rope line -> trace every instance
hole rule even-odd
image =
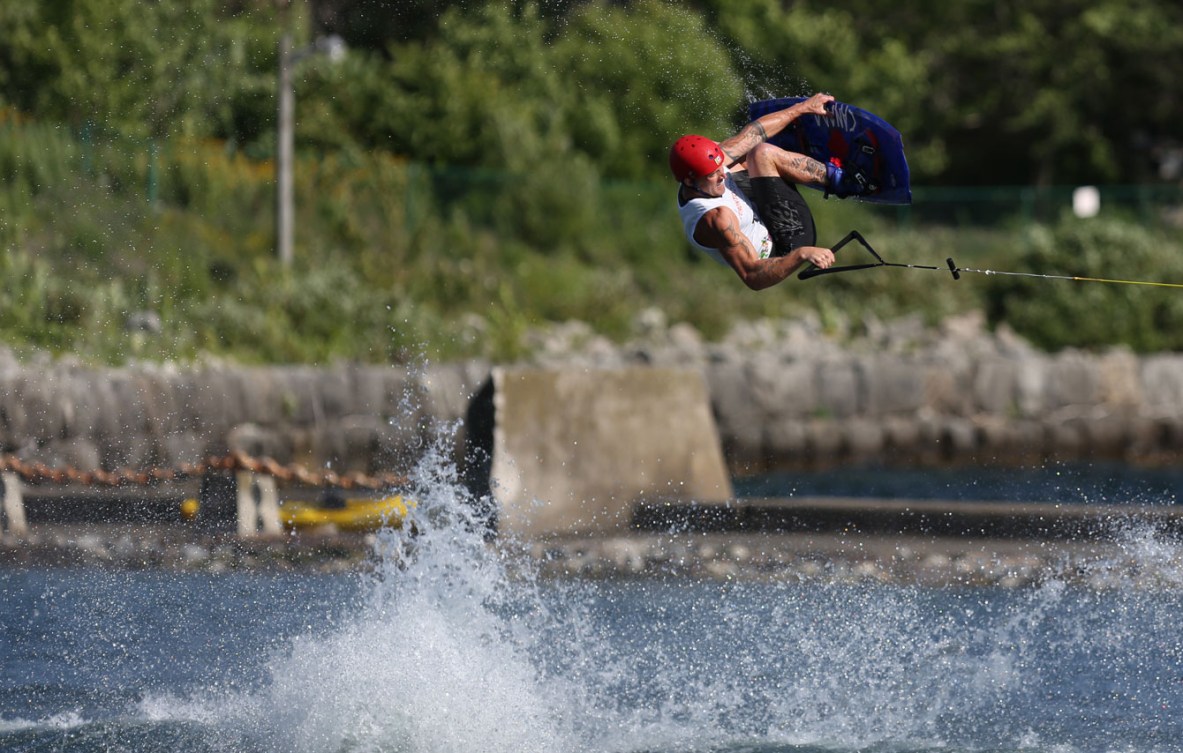
[[[1001,271],[957,267],[956,272],[968,272],[981,274],[989,276],[993,275],[1014,276],[1047,279],[1115,284],[1150,286],[1170,288],[1183,288],[1183,283],[1175,283],[1152,281],[1103,278],[1069,275],[1045,274],[1025,272]]]
[[[284,465],[269,457],[257,458],[238,451],[222,456],[209,457],[205,461],[194,464],[182,464],[175,467],[140,470],[125,468],[109,471],[99,469],[83,471],[72,467],[52,467],[40,462],[29,462],[12,455],[0,455],[0,471],[13,472],[29,483],[74,483],[91,486],[147,486],[159,483],[198,478],[209,472],[242,470],[272,476],[281,481],[298,483],[311,486],[329,486],[344,489],[381,489],[405,484],[408,480],[404,474],[367,474],[355,472],[340,474],[329,469],[314,471],[298,464]]]
[[[804,280],[823,275],[883,267],[890,267],[936,271],[944,271],[943,267],[886,261],[865,239],[857,230],[853,230],[830,250],[837,252],[852,241],[857,241],[874,258],[873,262],[849,264],[820,269],[811,265],[798,274],[798,278]],[[1183,283],[1177,283],[1141,280],[1130,280],[1072,275],[990,270],[958,267],[951,257],[946,259],[947,268],[954,280],[959,280],[962,272],[981,274],[988,276],[996,275],[1112,284],[1133,285],[1179,289],[1183,287]]]

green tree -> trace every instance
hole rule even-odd
[[[744,72],[746,86],[756,96],[830,90],[842,99],[870,108],[896,125],[904,135],[914,173],[921,181],[951,184],[1005,184],[1095,182],[1134,182],[1151,178],[1151,150],[1174,138],[1183,109],[1173,72],[1183,68],[1183,5],[1169,0],[973,0],[941,4],[912,0],[884,4],[875,0],[800,0],[789,5],[771,0],[702,0],[716,27],[726,36]]]
[[[220,13],[221,0],[160,1],[122,0],[46,0],[36,3],[5,3],[0,9],[0,26],[6,43],[0,48],[0,96],[13,106],[42,118],[80,125],[93,124],[135,135],[187,134],[196,136],[233,133],[238,98],[260,86],[260,67],[269,72],[273,67],[276,30],[251,20],[250,14],[226,17]],[[268,60],[258,59],[259,43],[272,51]]]
[[[509,2],[490,2],[471,12],[452,9],[442,15],[438,35],[427,42],[414,42],[392,47],[393,61],[387,66],[389,93],[372,92],[368,98],[379,109],[369,114],[377,124],[369,129],[372,140],[385,142],[390,149],[429,163],[478,167],[524,169],[563,150],[565,142],[561,105],[565,98],[563,78],[550,62],[545,24],[532,4],[519,12]]]
[[[1017,277],[997,277],[987,289],[986,308],[993,323],[1005,322],[1039,345],[1052,349],[1067,347],[1100,347],[1121,343],[1141,352],[1183,349],[1183,300],[1175,290],[1129,285],[1051,281]],[[1183,279],[1183,265],[1169,236],[1130,223],[1067,217],[1054,227],[1037,227],[1027,234],[1013,268],[1038,274],[1158,281],[1176,283]]]
[[[665,175],[669,145],[683,133],[700,132],[720,139],[733,133],[738,123],[737,112],[743,101],[743,89],[724,46],[706,31],[702,15],[690,9],[658,0],[642,0],[622,6],[600,0],[578,7],[567,21],[554,45],[556,63],[565,74],[571,96],[568,124],[574,145],[598,164],[607,176],[633,178]]]
[[[874,40],[890,35],[901,40],[912,53],[924,56],[927,79],[912,105],[921,117],[904,131],[922,140],[944,138],[949,148],[949,168],[933,178],[945,183],[1009,184],[1095,182],[1135,182],[1150,178],[1150,149],[1175,137],[1183,106],[1173,72],[1183,68],[1183,6],[1171,0],[975,0],[935,5],[921,0],[905,0],[887,5],[869,0],[845,0],[860,38]],[[829,6],[819,0],[805,0],[810,6]]]
[[[916,138],[927,112],[921,105],[928,89],[929,55],[912,47],[906,38],[896,35],[889,24],[881,34],[868,34],[860,25],[849,3],[825,3],[816,8],[807,3],[784,4],[776,0],[708,0],[704,4],[743,75],[745,91],[750,99],[809,95],[822,90],[833,94],[841,100],[875,112],[896,126],[904,136],[913,173],[921,180],[938,174],[947,166],[945,144],[939,133]]]

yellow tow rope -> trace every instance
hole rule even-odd
[[[1000,271],[957,267],[950,257],[946,262],[955,279],[959,279],[959,273],[968,272],[989,275],[1000,275],[1087,282],[1149,286],[1171,288],[1183,288],[1183,283],[1175,283],[1139,280],[1128,280],[1068,275],[1042,274],[1036,273]]]

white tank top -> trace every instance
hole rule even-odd
[[[679,206],[679,211],[685,233],[692,245],[706,253],[721,264],[728,264],[717,249],[702,245],[693,237],[699,222],[706,213],[720,206],[727,206],[738,216],[740,230],[752,244],[761,258],[768,258],[773,251],[773,242],[766,227],[757,216],[754,206],[735,182],[729,170],[724,183],[725,190],[723,196],[716,198],[694,198]]]

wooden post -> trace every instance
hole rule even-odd
[[[279,514],[279,499],[275,477],[270,475],[264,475],[256,478],[256,483],[258,490],[258,501],[257,514],[263,535],[278,535],[282,533],[282,527]]]
[[[15,535],[23,535],[27,533],[28,529],[23,503],[21,482],[17,474],[10,472],[4,472],[1,476],[4,489],[2,515],[0,515],[0,532],[6,531]]]
[[[278,535],[282,533],[282,526],[279,513],[279,499],[275,477],[270,475],[258,474],[247,471],[239,471],[235,476],[236,483],[237,515],[237,532],[240,537],[251,538],[260,535]]]
[[[259,513],[256,495],[256,483],[255,474],[248,471],[238,471],[235,476],[236,484],[237,514],[237,535],[244,538],[254,538],[258,532]]]

